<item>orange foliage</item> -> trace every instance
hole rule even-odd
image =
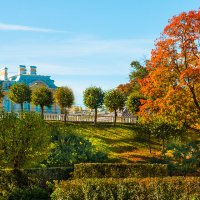
[[[200,10],[196,11],[192,11],[175,16],[171,19],[158,40],[156,39],[155,48],[151,53],[151,59],[147,64],[148,76],[140,81],[141,91],[148,99],[141,102],[142,104],[139,114],[143,117],[143,120],[149,120],[153,117],[161,117],[169,121],[175,121],[181,124],[186,123],[191,125],[193,124],[200,123],[200,49],[199,45],[200,37]]]
[[[124,94],[124,95],[128,96],[133,90],[133,84],[134,86],[133,81],[129,81],[131,82],[125,84],[121,84],[117,87],[117,91],[118,90]]]

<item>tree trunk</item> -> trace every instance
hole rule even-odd
[[[95,112],[94,121],[94,125],[98,124],[97,123],[97,108],[95,108]]]
[[[148,141],[149,151],[151,154],[151,133],[148,133]]]
[[[114,126],[116,126],[117,115],[117,111],[115,109],[114,114]]]
[[[20,170],[19,162],[18,164],[16,163],[14,163],[13,170],[10,172],[13,174],[12,178],[15,183],[17,187],[22,187],[27,186],[28,182],[28,176]]]
[[[21,108],[21,112],[23,112],[23,103],[21,103],[20,106]]]
[[[165,138],[163,136],[162,141],[162,149],[164,152],[165,142]]]
[[[41,109],[41,115],[44,120],[44,106],[40,105]]]
[[[67,117],[67,111],[65,107],[64,109],[64,122],[66,125]]]
[[[18,160],[14,160],[13,166],[14,170],[17,170],[15,171],[19,170],[19,164]]]

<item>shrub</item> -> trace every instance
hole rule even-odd
[[[71,166],[77,163],[86,162],[102,162],[106,160],[107,160],[107,155],[102,152],[96,151],[95,147],[93,146],[92,146],[91,142],[86,139],[82,136],[78,135],[78,132],[74,130],[71,128],[63,128],[65,129],[60,129],[58,130],[54,129],[52,133],[52,135],[54,139],[53,144],[54,142],[54,147],[53,147],[49,156],[46,162],[48,166]]]
[[[50,139],[48,127],[47,127],[45,122],[38,113],[30,112],[22,112],[19,116],[15,113],[7,113],[3,111],[0,111],[0,167],[19,169],[25,167],[31,167],[44,160],[47,155],[49,144],[49,139]]]
[[[47,191],[44,189],[37,187],[32,187],[34,188],[29,187],[26,187],[22,188],[17,188],[13,190],[7,199],[8,200],[47,200],[49,199],[49,195]]]
[[[184,200],[193,199],[200,199],[200,177],[196,178],[192,177],[188,178],[180,177],[168,177],[164,178],[154,178],[136,179],[138,178],[122,179],[77,179],[70,181],[63,181],[55,184],[55,189],[51,196],[53,200],[60,200],[58,199],[67,200],[80,200],[78,199],[85,200],[97,199],[106,200],[110,199],[129,200],[143,200],[148,199],[155,200],[159,199],[161,200],[180,199]]]
[[[19,193],[22,196],[30,194],[37,193],[36,191],[41,189],[42,194],[43,193],[49,193],[51,192],[46,183],[49,182],[53,182],[53,180],[65,180],[69,179],[73,170],[73,168],[65,167],[57,167],[53,168],[36,168],[20,170],[0,170],[0,199],[7,199],[10,194],[11,194],[13,200],[15,194]]]
[[[197,171],[197,170],[200,166],[200,147],[198,143],[192,142],[193,143],[183,144],[178,144],[180,145],[174,144],[169,144],[165,150],[163,152],[163,158],[169,163],[169,167],[171,175],[185,175],[188,173],[192,173]]]
[[[76,164],[74,168],[74,177],[77,178],[118,178],[139,177],[148,177],[167,176],[168,172],[167,165],[155,164],[124,164],[118,163],[120,164],[102,163],[87,163],[85,164]]]

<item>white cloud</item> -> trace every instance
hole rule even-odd
[[[63,57],[68,58],[93,56],[95,55],[99,56],[104,55],[102,56],[109,55],[117,55],[121,56],[123,55],[127,56],[132,55],[136,57],[143,55],[149,54],[154,41],[150,39],[95,39],[91,39],[72,39],[57,41],[52,41],[44,42],[39,41],[24,43],[16,44],[18,43],[12,44],[6,44],[5,46],[1,45],[0,48],[1,56],[3,52],[5,57],[10,57],[10,55],[17,57],[26,57],[30,59],[34,58],[41,59],[39,58],[50,57],[59,58]]]
[[[141,58],[144,56],[148,56],[153,45],[153,40],[149,39],[106,39],[79,37],[78,38],[64,39],[57,41],[46,41],[34,42],[32,41],[28,42],[14,43],[0,46],[1,62],[1,66],[7,65],[11,71],[17,71],[16,65],[22,64],[29,65],[34,65],[38,66],[38,70],[41,74],[58,75],[96,75],[110,75],[129,74],[129,65],[132,60]]]
[[[9,31],[24,31],[39,32],[61,32],[53,29],[38,28],[36,27],[25,26],[21,25],[7,24],[0,23],[0,30]]]

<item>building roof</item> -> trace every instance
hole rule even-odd
[[[35,75],[23,74],[24,75],[20,75],[9,77],[9,81],[20,82],[22,82],[30,86],[33,85],[38,82],[41,82],[48,87],[54,89],[58,87],[54,84],[54,80],[51,79],[50,76],[39,75]]]
[[[1,83],[3,84],[3,88],[4,90],[8,90],[10,86],[14,84],[15,83],[24,83],[27,85],[31,86],[35,85],[39,83],[44,85],[48,87],[49,88],[54,89],[58,87],[54,84],[54,80],[51,79],[50,76],[41,75],[37,75],[36,68],[38,67],[34,66],[30,66],[30,73],[27,73],[26,66],[24,65],[20,65],[19,68],[19,74],[17,75],[12,76],[8,77],[7,68],[3,68],[1,71],[1,74],[3,78],[0,82]]]

